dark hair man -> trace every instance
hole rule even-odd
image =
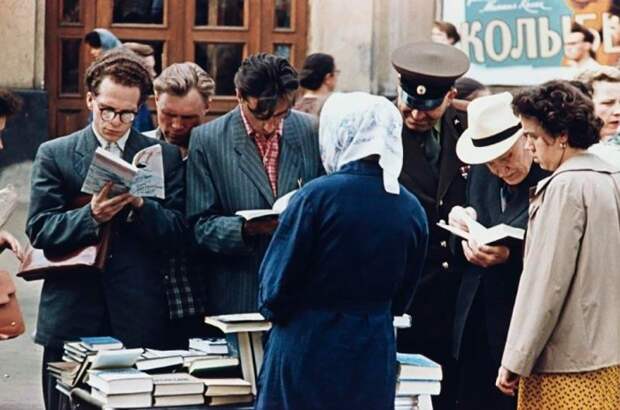
[[[134,54],[119,48],[103,55],[88,68],[85,77],[87,93],[85,102],[93,114],[93,121],[85,128],[70,135],[46,142],[39,147],[32,169],[31,200],[26,230],[32,245],[47,252],[65,254],[77,248],[97,243],[105,225],[111,226],[110,246],[104,272],[100,275],[74,275],[45,281],[41,295],[35,342],[44,346],[43,365],[45,403],[48,409],[57,407],[57,395],[54,378],[48,377],[45,369],[48,362],[61,360],[64,342],[86,336],[110,335],[119,339],[128,347],[166,347],[168,313],[161,275],[162,251],[182,242],[184,230],[183,207],[183,167],[178,149],[167,144],[162,144],[166,199],[135,197],[128,193],[109,197],[109,183],[85,205],[74,209],[72,204],[82,196],[80,190],[96,149],[100,146],[129,163],[138,151],[159,142],[140,134],[131,128],[137,109],[147,96],[151,86],[150,76],[140,59]]]
[[[575,22],[571,25],[571,31],[564,40],[564,50],[568,66],[583,70],[592,70],[597,69],[601,66],[595,59],[595,54],[593,48],[594,36],[589,29]]]
[[[414,319],[414,327],[398,334],[398,351],[424,354],[442,365],[444,370],[441,395],[433,397],[434,409],[454,409],[455,393],[455,367],[450,344],[454,314],[454,309],[462,262],[451,254],[447,242],[450,234],[435,225],[441,220],[447,220],[449,211],[453,206],[463,204],[465,199],[464,165],[456,156],[455,148],[457,140],[466,127],[466,117],[464,112],[456,110],[450,106],[457,93],[453,83],[469,69],[469,62],[466,55],[455,47],[431,42],[421,42],[402,46],[392,53],[392,63],[400,76],[398,99],[398,107],[404,119],[403,136],[403,168],[400,179],[402,184],[419,199],[425,209],[429,222],[429,247],[426,263],[410,311]]]
[[[191,135],[187,171],[187,218],[192,225],[196,243],[208,260],[207,293],[207,313],[212,314],[247,312],[257,311],[258,270],[272,233],[277,225],[277,217],[267,217],[247,221],[234,213],[241,209],[270,209],[275,200],[323,172],[319,154],[316,127],[311,116],[290,110],[298,86],[297,73],[285,59],[269,54],[255,54],[244,60],[235,76],[236,93],[239,106],[229,113],[209,123],[196,128]]]

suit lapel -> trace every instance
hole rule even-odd
[[[247,134],[238,107],[231,114],[232,139],[235,151],[239,157],[239,167],[253,183],[264,198],[272,205],[274,201],[274,196],[270,186],[268,178],[262,162],[259,156],[258,151],[253,142]]]
[[[89,124],[82,132],[77,142],[73,156],[73,162],[75,171],[82,181],[84,180],[93,158],[94,152],[99,145],[91,126]]]
[[[297,182],[301,175],[300,168],[301,148],[299,139],[300,134],[292,119],[284,121],[283,134],[280,141],[280,150],[278,164],[278,172],[277,195],[279,197],[298,187]]]
[[[454,115],[445,115],[442,119],[441,137],[441,142],[440,175],[438,187],[437,198],[443,198],[447,191],[454,177],[458,174],[461,163],[456,154],[456,143],[461,133],[455,128],[460,125],[460,119]]]

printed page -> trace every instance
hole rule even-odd
[[[163,166],[163,157],[161,145],[157,144],[148,147],[138,152],[133,159],[133,164],[138,170],[138,171],[132,183],[130,191],[132,195],[144,197],[154,197],[164,199],[165,197],[164,171]]]
[[[87,194],[97,194],[109,180],[114,184],[110,191],[110,196],[115,196],[129,191],[133,180],[135,176],[138,172],[137,168],[98,146],[95,152],[94,156],[81,189],[81,191]]]

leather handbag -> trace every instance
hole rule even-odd
[[[0,271],[0,335],[11,338],[21,335],[25,330],[24,320],[16,297],[16,290],[10,274],[5,271]]]
[[[17,276],[27,281],[46,279],[68,274],[90,274],[103,272],[107,258],[112,224],[108,223],[101,226],[101,231],[98,243],[90,245],[76,248],[65,253],[53,253],[29,246],[26,251]],[[72,209],[83,206],[90,201],[90,197],[83,196],[74,201]]]

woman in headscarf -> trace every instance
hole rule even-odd
[[[320,119],[319,142],[323,165],[328,175],[313,180],[296,193],[283,214],[260,269],[259,311],[274,324],[266,345],[266,357],[261,371],[256,409],[391,409],[394,405],[396,374],[396,354],[392,316],[402,314],[410,303],[425,258],[428,230],[425,213],[415,196],[399,185],[398,178],[402,166],[401,117],[396,107],[384,98],[357,92],[347,94],[335,93],[325,102]]]

